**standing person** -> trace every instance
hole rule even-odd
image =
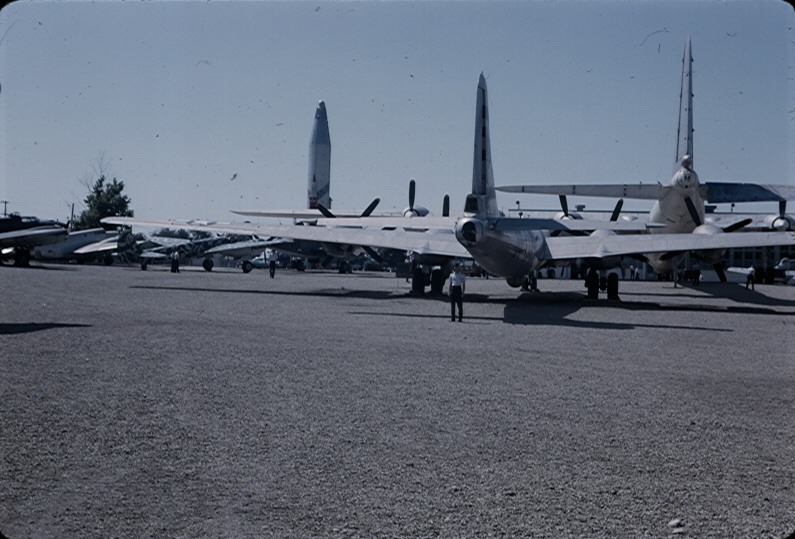
[[[174,249],[171,254],[171,272],[174,273],[178,273],[179,271],[179,254],[178,250]]]
[[[465,284],[466,278],[462,271],[460,264],[455,264],[454,269],[449,278],[449,293],[451,308],[451,321],[455,321],[456,304],[458,307],[458,321],[462,323],[463,313],[463,295],[465,291]]]
[[[753,266],[749,266],[747,273],[746,285],[746,289],[748,289],[750,284],[750,286],[751,290],[755,290],[755,270]]]
[[[276,269],[276,260],[272,257],[269,262],[269,270],[270,278],[274,278]]]

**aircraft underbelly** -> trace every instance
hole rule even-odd
[[[532,270],[540,266],[540,255],[543,244],[543,238],[538,231],[523,231],[506,233],[491,231],[486,240],[467,248],[479,265],[492,274],[501,277],[519,277],[526,276]]]

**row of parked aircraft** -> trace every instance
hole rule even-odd
[[[501,191],[558,194],[565,214],[558,218],[508,218],[498,209],[492,165],[486,79],[481,73],[477,88],[472,186],[460,217],[451,217],[446,209],[441,217],[410,218],[421,214],[414,206],[412,186],[409,209],[402,217],[373,213],[378,198],[362,214],[331,214],[329,192],[330,145],[325,107],[321,101],[316,113],[310,154],[309,211],[234,211],[243,216],[296,218],[294,225],[154,220],[114,217],[104,219],[103,223],[127,226],[172,227],[264,238],[255,248],[290,242],[318,242],[329,255],[344,256],[361,248],[370,252],[375,247],[411,252],[417,263],[438,268],[431,281],[432,288],[440,290],[452,259],[472,259],[491,274],[504,278],[511,287],[527,286],[534,272],[542,267],[578,261],[588,266],[591,272],[617,266],[625,255],[647,261],[658,273],[672,273],[686,253],[692,253],[697,259],[714,265],[720,277],[725,279],[720,263],[727,248],[795,246],[795,218],[786,214],[786,200],[795,198],[793,186],[701,182],[693,167],[692,54],[688,37],[683,58],[678,136],[674,172],[668,185],[529,185],[500,187]],[[704,209],[705,202],[755,202],[778,201],[779,213],[763,219],[736,216],[723,226],[707,221]],[[621,197],[609,221],[576,218],[568,212],[565,195]],[[651,199],[655,201],[647,221],[619,218],[623,198]]]

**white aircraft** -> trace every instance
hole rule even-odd
[[[107,266],[113,262],[111,254],[117,247],[118,234],[105,231],[102,227],[87,230],[69,231],[67,236],[60,241],[43,245],[36,246],[31,252],[32,258],[39,260],[86,260],[99,257]]]
[[[744,215],[724,215],[723,221],[732,220],[724,226],[717,226],[718,219],[705,220],[705,201],[712,203],[779,201],[779,214],[765,217],[757,230],[785,231],[795,229],[795,218],[785,214],[787,199],[795,199],[795,187],[743,183],[709,182],[701,184],[693,166],[693,122],[692,61],[690,36],[688,36],[684,50],[676,156],[673,176],[668,185],[657,184],[589,184],[567,185],[523,185],[498,187],[497,191],[518,193],[559,194],[566,214],[565,195],[572,195],[655,200],[649,214],[649,222],[661,225],[648,231],[653,234],[692,234],[708,236],[718,236],[738,230],[752,224],[754,218]],[[644,251],[643,257],[658,274],[671,274],[679,264],[682,253]],[[726,280],[722,262],[726,250],[719,248],[693,251],[693,255],[699,262],[712,264],[722,282]],[[750,241],[747,246],[758,246]]]
[[[28,266],[32,250],[37,246],[49,244],[61,241],[66,237],[68,232],[65,226],[55,221],[42,221],[35,217],[23,216],[13,214],[0,217],[0,265],[6,256],[13,252],[14,264],[18,266]]]
[[[527,284],[531,273],[546,265],[566,260],[597,259],[642,253],[663,253],[750,246],[795,245],[795,232],[763,232],[709,235],[701,234],[629,234],[615,235],[616,231],[645,231],[649,227],[645,223],[634,221],[602,221],[507,218],[498,210],[492,167],[486,80],[481,73],[477,90],[472,190],[466,199],[463,216],[458,218],[444,217],[416,219],[388,218],[318,219],[315,226],[300,226],[234,223],[199,226],[172,220],[158,221],[129,218],[106,218],[103,222],[120,225],[165,226],[191,228],[216,232],[251,234],[355,245],[364,245],[416,252],[420,254],[454,258],[472,258],[489,273],[504,278],[510,286],[518,287]],[[603,230],[603,234],[582,236],[552,236],[553,231],[588,231]]]

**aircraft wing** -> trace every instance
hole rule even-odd
[[[48,226],[44,226],[0,233],[0,246],[5,247],[46,244],[53,243],[60,241],[66,237],[68,233],[67,229],[62,227]]]
[[[116,251],[118,248],[118,236],[112,238],[108,238],[100,241],[89,244],[75,250],[73,254],[81,255],[96,254]]]
[[[286,218],[302,220],[302,219],[309,220],[324,218],[324,215],[318,209],[308,209],[304,210],[231,210],[232,213],[243,216],[273,218]],[[335,216],[345,218],[356,218],[361,217],[362,211],[350,210],[332,210]],[[379,213],[370,215],[369,217],[394,216],[398,214],[385,214]]]
[[[190,244],[193,240],[163,236],[151,235],[153,236],[147,236],[148,240],[160,246],[168,248],[175,248],[183,246]]]
[[[714,203],[778,201],[795,200],[795,186],[775,185],[764,185],[747,183],[714,182],[706,182],[707,192],[707,202]]]
[[[538,218],[519,218],[503,217],[494,220],[491,224],[497,230],[522,230],[527,229],[573,231],[591,231],[599,229],[606,229],[625,232],[645,232],[652,228],[657,228],[665,225],[635,220],[625,220],[615,221],[602,220]],[[410,231],[443,231],[454,230],[458,219],[454,217],[368,217],[358,218],[319,219],[316,224],[327,226],[365,228],[371,230],[381,229],[386,230],[400,229]]]
[[[575,195],[596,197],[622,198],[652,200],[658,200],[661,196],[664,186],[658,183],[645,184],[639,183],[637,184],[580,184],[558,185],[517,185],[496,187],[496,191],[515,193],[526,193],[560,195]]]
[[[135,218],[110,217],[102,220],[103,223],[127,226],[166,227],[174,227],[220,233],[242,234],[340,244],[369,246],[409,251],[422,254],[467,258],[472,257],[456,239],[453,228],[412,230],[398,229],[384,229],[382,225],[365,228],[360,225],[369,218],[356,219],[358,227],[337,226],[338,219],[331,219],[324,221],[335,226],[322,226],[280,225],[244,223],[204,223],[195,221],[159,220],[143,220]]]
[[[711,235],[695,234],[612,235],[603,237],[583,236],[563,236],[546,238],[548,251],[547,258],[551,260],[561,260],[583,258],[603,258],[615,256],[650,253],[684,252],[698,250],[719,250],[731,248],[795,245],[795,232],[750,232],[748,233],[731,233]]]
[[[139,258],[143,259],[152,260],[156,260],[154,259],[160,260],[169,258],[169,255],[162,253],[154,251],[142,251],[138,256]]]
[[[655,200],[660,199],[663,192],[667,187],[660,184],[579,184],[557,185],[518,185],[497,187],[496,190],[504,192],[561,195],[577,195],[581,196]],[[745,183],[719,182],[706,182],[706,200],[711,203],[754,202],[795,200],[795,186]]]

